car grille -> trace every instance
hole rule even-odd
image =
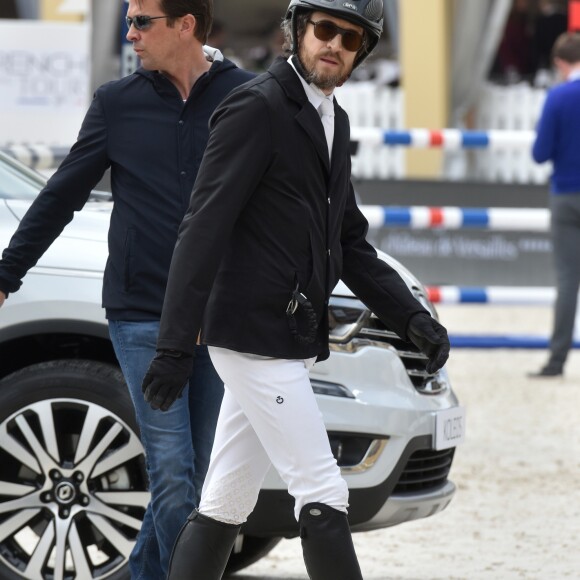
[[[438,451],[432,450],[420,450],[413,453],[408,460],[396,486],[393,491],[394,494],[421,492],[438,488],[445,484],[452,464],[455,448]]]
[[[393,331],[388,328],[357,299],[332,297],[330,303],[329,311],[330,331],[330,346],[331,350],[350,351],[355,351],[366,346],[377,346],[395,351],[401,360],[414,387],[423,394],[437,394],[447,389],[449,385],[440,373],[431,374],[426,371],[427,357],[412,343],[403,340]]]
[[[419,391],[425,394],[435,394],[447,389],[447,384],[443,379],[439,379],[437,375],[428,373],[426,369],[427,357],[418,350],[412,343],[404,341],[394,332],[390,330],[376,317],[372,315],[365,326],[361,329],[357,336],[360,340],[393,348],[396,352],[404,365],[408,375],[415,388]]]

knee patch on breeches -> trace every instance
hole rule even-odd
[[[199,512],[206,516],[225,523],[236,525],[244,523],[256,504],[261,482],[257,482],[249,466],[236,470],[217,480],[212,481],[210,486],[204,487]]]

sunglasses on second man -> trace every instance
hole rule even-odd
[[[153,20],[160,19],[169,18],[171,17],[166,15],[162,16],[155,16],[153,17],[145,15],[139,15],[134,17],[130,17],[126,16],[125,21],[126,19],[127,28],[130,29],[132,24],[136,30],[141,31],[146,30],[150,28]],[[193,16],[199,16],[194,14]]]
[[[136,30],[140,31],[148,29],[152,25],[152,21],[157,19],[161,19],[168,18],[168,16],[155,16],[153,17],[145,15],[137,15],[139,16],[132,17],[126,16],[125,21],[126,19],[127,28],[131,29],[132,24]]]
[[[314,34],[317,39],[322,41],[327,42],[333,39],[340,33],[342,45],[348,52],[356,52],[362,48],[365,42],[365,38],[363,34],[351,29],[345,29],[338,26],[330,21],[323,20],[315,22],[311,20],[307,21],[314,26]]]

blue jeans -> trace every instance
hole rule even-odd
[[[141,388],[142,380],[155,353],[159,327],[159,321],[143,322],[109,321],[109,330],[113,346],[131,395],[145,452],[151,497],[136,544],[128,561],[132,580],[159,580],[166,577],[173,544],[188,515],[199,503],[203,482],[208,468],[218,415],[223,395],[223,383],[214,369],[205,346],[197,346],[192,375],[182,397],[175,402],[167,412],[154,411],[144,400]]]

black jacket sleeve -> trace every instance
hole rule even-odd
[[[57,171],[50,179],[26,213],[8,246],[4,251],[0,263],[0,290],[6,293],[14,292],[20,288],[24,276],[37,262],[74,216],[74,212],[82,209],[92,190],[101,178],[108,166],[106,142],[107,138],[106,123],[98,91],[83,122],[77,141]]]
[[[409,319],[419,311],[429,314],[412,294],[398,272],[378,257],[375,250],[366,240],[368,222],[357,206],[353,188],[351,184],[346,206],[341,235],[341,242],[343,254],[343,266],[342,279],[355,295],[380,318],[382,322],[402,338],[407,340],[407,328]]]

